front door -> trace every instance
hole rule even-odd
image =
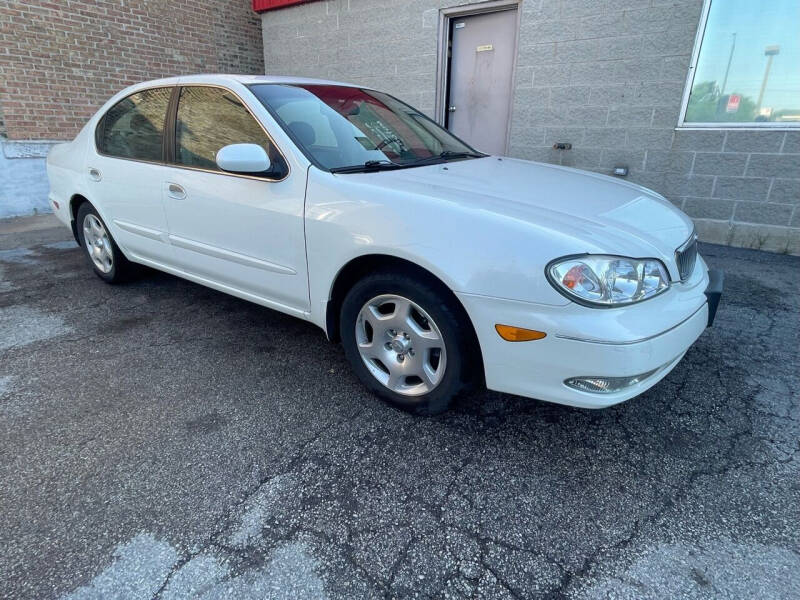
[[[182,87],[179,97],[175,130],[174,166],[169,166],[162,182],[165,211],[169,225],[169,239],[174,249],[176,266],[189,274],[255,297],[278,308],[307,311],[309,306],[303,218],[306,172],[289,173],[287,164],[263,128],[234,93],[224,88],[209,86]],[[235,143],[255,143],[265,147],[272,163],[272,171],[254,176],[225,173],[216,166],[215,155],[221,147]]]
[[[451,52],[446,121],[448,129],[480,151],[492,154],[506,154],[513,68],[516,49],[517,10],[504,10],[496,12],[480,14],[451,20]]]

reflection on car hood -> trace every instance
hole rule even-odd
[[[693,223],[687,216],[658,194],[640,186],[610,177],[569,168],[508,158],[488,157],[480,159],[452,161],[445,164],[360,175],[363,183],[417,194],[455,203],[464,208],[489,212],[553,230],[581,241],[581,251],[628,252],[640,254],[650,247],[663,257],[672,257],[674,250],[692,234]]]

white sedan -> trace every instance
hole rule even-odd
[[[440,412],[466,386],[484,383],[490,389],[579,407],[602,408],[641,394],[670,372],[713,319],[721,291],[722,273],[710,271],[698,253],[692,221],[657,193],[617,179],[558,166],[481,154],[410,106],[385,93],[341,83],[304,79],[255,76],[200,75],[158,80],[131,86],[108,101],[71,142],[54,146],[47,159],[52,205],[59,219],[71,227],[97,276],[112,284],[130,275],[133,263],[143,264],[315,323],[340,344],[357,375],[378,397],[422,415]]]

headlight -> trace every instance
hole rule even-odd
[[[546,270],[548,280],[562,294],[579,303],[595,306],[610,307],[634,303],[651,298],[666,290],[670,283],[668,272],[661,261],[654,259],[637,259],[615,256],[585,255],[558,259],[549,264]]]

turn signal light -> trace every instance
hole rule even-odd
[[[507,341],[514,342],[518,342],[538,340],[546,337],[546,333],[544,332],[506,325],[496,323],[495,328],[501,338]]]

